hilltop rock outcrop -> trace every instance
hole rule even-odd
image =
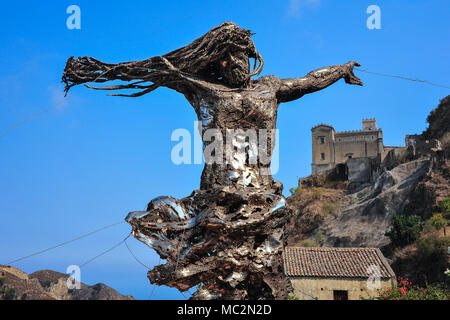
[[[43,270],[37,271],[29,275],[19,269],[9,266],[0,266],[0,300],[135,300],[131,295],[123,295],[107,285],[100,283],[91,286],[81,283],[81,288],[69,290],[67,286],[67,281],[69,275],[50,270]]]

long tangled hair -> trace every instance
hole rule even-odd
[[[251,77],[260,74],[264,63],[251,38],[252,34],[250,30],[243,29],[232,22],[224,22],[188,45],[161,56],[154,57],[141,61],[137,61],[114,64],[105,63],[90,57],[69,58],[66,65],[62,79],[65,84],[65,92],[67,93],[71,87],[88,82],[95,82],[100,83],[113,80],[120,80],[130,82],[129,84],[100,87],[85,86],[90,88],[102,90],[133,89],[140,89],[141,91],[130,95],[112,94],[118,96],[137,97],[152,91],[161,86],[175,87],[189,76],[215,82],[221,82],[232,87],[243,87],[247,86]],[[233,63],[227,67],[234,69],[225,74],[223,70],[224,66],[219,62],[231,58]],[[249,58],[254,58],[254,64],[251,71],[249,67]]]

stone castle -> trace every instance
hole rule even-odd
[[[400,158],[416,159],[420,157],[433,154],[442,150],[440,142],[436,139],[429,140],[421,134],[405,135],[405,147],[389,146],[383,145],[383,133],[381,128],[377,128],[377,123],[375,118],[362,120],[362,130],[336,132],[332,126],[327,124],[320,124],[312,128],[312,174],[317,174],[322,173],[329,174],[333,172],[343,178],[347,179],[352,182],[367,182],[372,181],[385,170],[390,170],[395,166]]]
[[[383,142],[383,134],[381,128],[377,128],[376,119],[364,119],[362,122],[362,130],[336,132],[332,125],[320,124],[311,128],[312,134],[312,173],[315,174],[325,172],[335,167],[339,164],[344,164],[348,159],[355,158],[375,158],[383,153],[384,149]]]
[[[375,118],[362,120],[362,130],[336,132],[332,125],[320,124],[312,128],[312,174],[325,173],[335,170],[346,176],[352,181],[368,181],[372,180],[378,166],[401,147],[384,146],[383,141],[383,133],[381,128],[377,128],[377,123]]]

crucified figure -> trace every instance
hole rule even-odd
[[[261,73],[264,62],[251,39],[252,33],[231,22],[224,22],[186,46],[166,54],[145,60],[113,64],[104,63],[91,57],[69,58],[62,78],[66,92],[75,85],[120,80],[127,84],[97,87],[85,85],[89,88],[100,90],[134,89],[138,91],[130,94],[110,94],[115,96],[138,97],[151,92],[161,86],[170,88],[184,95],[196,112],[200,125],[200,133],[203,140],[206,162],[201,178],[200,189],[181,199],[164,196],[153,199],[148,205],[147,210],[131,212],[125,220],[133,227],[133,236],[155,250],[167,262],[147,272],[151,283],[175,287],[182,291],[197,286],[193,299],[284,299],[292,287],[283,275],[282,251],[286,241],[285,227],[290,211],[282,194],[282,184],[271,177],[270,160],[274,146],[274,132],[276,128],[277,110],[280,104],[300,98],[306,94],[321,90],[343,78],[347,84],[362,85],[362,81],[354,75],[353,68],[360,65],[353,61],[312,71],[302,78],[281,79],[275,76],[263,76],[257,79],[251,78]],[[255,155],[265,153],[269,161],[252,161]],[[227,136],[231,131],[235,132],[230,140]],[[250,139],[248,132],[252,132],[255,139]],[[222,152],[221,145],[229,152]],[[253,68],[249,59],[254,59]]]

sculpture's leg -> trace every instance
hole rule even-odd
[[[126,219],[133,226],[133,233],[136,238],[154,248],[162,258],[167,259],[167,263],[156,267],[147,273],[150,280],[154,284],[171,286],[183,291],[197,285],[198,289],[192,298],[199,299],[258,299],[262,298],[275,299],[286,298],[289,285],[283,276],[282,261],[282,253],[286,238],[285,227],[289,210],[283,196],[262,190],[250,188],[246,190],[223,191],[219,189],[195,192],[191,196],[178,200],[168,197],[156,198],[150,202],[147,211],[130,213]]]

